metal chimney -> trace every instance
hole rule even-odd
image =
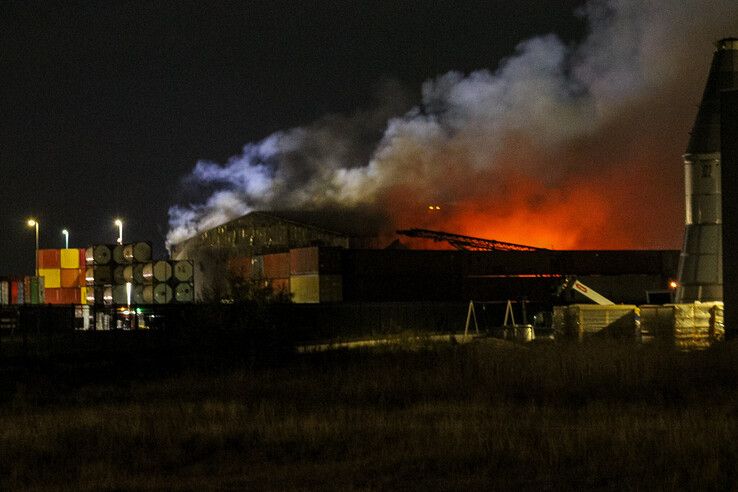
[[[679,264],[679,284],[676,294],[676,302],[709,301],[723,301],[721,181],[720,112],[720,91],[738,87],[738,38],[726,38],[716,42],[716,48],[703,96],[684,157],[685,174],[686,222],[684,241]]]

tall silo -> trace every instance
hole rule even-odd
[[[721,156],[723,164],[722,175],[722,181],[726,194],[726,198],[722,203],[723,229],[723,266],[725,290],[724,295],[725,310],[724,317],[726,336],[735,337],[738,332],[738,89],[724,91],[721,96]]]
[[[717,42],[707,82],[684,157],[685,173],[686,221],[684,241],[679,264],[679,284],[676,295],[676,302],[714,301],[723,299],[721,182],[720,125],[720,92],[738,86],[738,38],[725,38]]]

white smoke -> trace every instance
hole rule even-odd
[[[568,46],[553,34],[521,41],[513,55],[501,62],[495,71],[480,70],[467,75],[452,71],[422,84],[422,104],[398,116],[391,104],[349,116],[329,116],[313,124],[275,133],[259,142],[245,145],[243,152],[222,164],[199,161],[188,181],[213,192],[203,203],[171,207],[167,245],[175,244],[195,234],[254,210],[371,205],[391,209],[390,190],[401,188],[410,191],[419,204],[440,197],[450,203],[485,186],[474,179],[510,169],[535,176],[552,187],[577,173],[596,173],[598,167],[618,165],[619,155],[624,163],[645,159],[658,152],[637,150],[635,143],[668,130],[672,135],[655,147],[675,152],[671,158],[678,177],[680,148],[669,147],[686,140],[690,119],[709,65],[712,41],[738,32],[734,0],[592,0],[576,13],[587,20],[590,32],[580,45]],[[551,156],[588,155],[553,165]],[[681,196],[666,199],[672,208],[680,206]],[[599,156],[604,163],[581,164]],[[510,161],[510,154],[525,156]]]

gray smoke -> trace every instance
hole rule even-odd
[[[557,217],[550,227],[565,228],[571,236],[556,246],[604,246],[677,247],[681,230],[682,184],[680,159],[710,61],[713,41],[738,33],[734,1],[592,0],[575,14],[586,18],[590,32],[581,44],[569,47],[553,34],[525,40],[494,71],[481,70],[468,74],[450,72],[422,84],[422,104],[400,114],[392,103],[348,116],[328,116],[308,126],[280,131],[246,147],[225,163],[198,161],[188,181],[213,192],[202,203],[171,207],[168,246],[255,209],[376,207],[402,226],[423,226],[429,219],[417,212],[430,202],[448,204],[449,214],[432,219],[463,233],[470,223],[490,222],[499,231],[510,230],[510,220],[545,221],[548,213]],[[547,240],[545,230],[531,232],[532,243]],[[496,238],[524,242],[520,237]]]

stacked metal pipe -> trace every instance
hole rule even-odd
[[[183,303],[194,302],[194,272],[193,263],[188,260],[153,260],[151,244],[147,242],[111,245],[103,244],[92,246],[86,250],[86,262],[87,300],[88,304],[121,305]]]

